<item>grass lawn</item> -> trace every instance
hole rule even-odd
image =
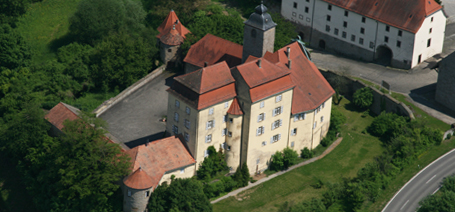
[[[17,174],[15,165],[11,163],[7,156],[0,154],[0,212],[13,212],[32,211],[36,211],[35,207],[22,182],[19,175]]]
[[[17,29],[29,43],[34,53],[32,60],[33,63],[38,64],[47,61],[55,56],[56,48],[69,42],[65,39],[65,35],[67,34],[69,26],[69,18],[76,12],[78,3],[82,0],[42,0],[44,1],[32,4],[23,17],[19,20]]]
[[[362,117],[362,113],[350,110],[352,107],[348,100],[343,99],[337,107],[347,118],[346,124],[342,126],[343,141],[332,152],[322,159],[291,171],[237,195],[243,201],[240,201],[233,197],[228,198],[213,205],[214,211],[277,211],[279,206],[286,201],[294,203],[309,200],[313,197],[320,197],[326,188],[316,189],[310,186],[320,180],[334,182],[341,181],[342,177],[354,177],[360,169],[367,163],[373,161],[373,158],[381,154],[383,150],[379,139],[368,134],[361,133],[367,126],[371,124],[373,117],[369,115]]]

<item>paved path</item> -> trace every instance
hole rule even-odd
[[[441,183],[444,177],[452,175],[455,173],[455,149],[454,149],[434,161],[423,169],[399,190],[382,211],[385,212],[413,212],[419,207],[418,203],[428,195],[436,193],[441,186]]]
[[[249,183],[249,185],[245,187],[241,188],[238,189],[231,192],[226,195],[219,198],[210,202],[213,204],[216,203],[227,198],[231,196],[234,196],[241,192],[256,186],[262,183],[270,180],[274,178],[290,171],[297,168],[313,162],[317,160],[321,159],[326,155],[331,152],[334,148],[340,144],[343,138],[341,137],[340,137],[333,143],[319,156],[308,160],[296,165],[292,166],[286,170],[278,172],[261,179],[254,183]]]
[[[107,121],[108,127],[108,131],[114,136],[131,148],[144,143],[162,138],[167,124],[158,121],[161,117],[167,114],[167,107],[168,95],[166,91],[170,84],[174,75],[173,73],[163,72],[162,74],[149,82],[113,106],[101,115],[100,117]]]

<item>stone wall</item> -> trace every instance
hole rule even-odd
[[[446,57],[440,62],[439,69],[437,85],[435,98],[437,102],[438,102],[452,110],[455,111],[455,62],[453,62],[455,59],[455,52]]]
[[[408,117],[411,119],[415,119],[413,114],[411,110],[405,104],[400,102],[389,95],[384,93],[373,87],[369,86],[364,83],[360,81],[356,80],[350,78],[331,71],[320,69],[320,71],[334,89],[338,90],[340,94],[351,100],[352,100],[354,92],[359,89],[366,87],[372,88],[374,100],[372,105],[369,110],[376,114],[379,114],[383,111],[396,113],[396,114]]]

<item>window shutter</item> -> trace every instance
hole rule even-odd
[[[264,134],[265,133],[265,129],[263,125],[261,128],[262,130],[262,134]]]
[[[272,115],[275,116],[276,114],[275,115],[276,108],[272,110]]]
[[[208,130],[209,126],[209,122],[206,122],[206,130]]]
[[[270,142],[271,143],[273,143],[273,137],[272,135]]]
[[[260,122],[260,117],[261,115],[259,113],[258,117],[257,122]]]
[[[280,113],[283,113],[284,111],[284,106],[281,106],[281,110]]]
[[[294,122],[298,120],[298,115],[295,115],[294,118]]]
[[[265,120],[266,114],[264,111],[263,116],[263,120]]]
[[[260,128],[261,127],[257,128],[256,136],[259,136],[260,132]]]
[[[215,128],[215,120],[213,120],[213,122],[212,127]]]
[[[306,115],[306,113],[303,113],[303,119],[305,119]]]
[[[281,138],[281,134],[278,135],[278,140],[282,139]]]
[[[280,119],[279,125],[281,128],[282,124],[282,119]]]
[[[271,130],[274,130],[274,122],[272,122],[272,125]]]

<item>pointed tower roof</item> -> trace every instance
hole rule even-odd
[[[148,176],[146,172],[141,169],[141,167],[138,168],[140,169],[138,169],[129,176],[124,179],[124,184],[130,188],[142,190],[140,189],[146,189],[151,188],[154,184],[152,179]]]
[[[160,39],[161,42],[167,45],[171,45],[173,46],[182,44],[184,41],[184,39],[178,32],[175,28],[175,24],[172,29],[166,34],[162,35]]]
[[[267,7],[264,6],[261,1],[261,5],[260,5],[255,8],[255,12],[251,14],[248,20],[243,23],[247,25],[260,29],[264,31],[272,28],[276,26],[277,24],[273,22],[272,18],[268,12],[267,14]]]
[[[229,84],[235,81],[230,72],[230,70],[226,62],[225,61],[218,63],[211,66],[205,67],[199,70],[174,78],[177,81],[199,94],[202,94]]]
[[[228,113],[232,115],[243,115],[243,111],[242,111],[238,101],[237,98],[234,98],[233,102],[231,103],[230,107],[227,112]]]
[[[181,37],[185,38],[185,35],[191,32],[184,26],[182,24],[178,18],[174,10],[171,10],[166,18],[163,22],[157,29],[157,30],[161,33],[156,36],[161,39],[161,37],[166,34],[168,34],[173,28],[175,24],[175,30],[179,33]]]

